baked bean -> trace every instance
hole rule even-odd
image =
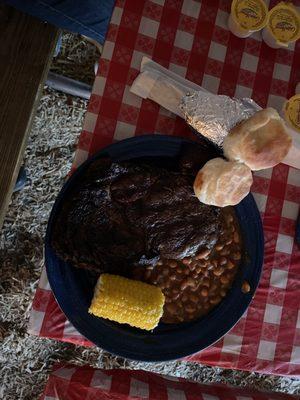
[[[190,275],[190,271],[189,268],[186,268],[183,273],[185,273],[183,274],[187,276]]]
[[[184,291],[188,286],[187,280],[186,280],[182,281],[182,282],[180,286],[180,290]]]
[[[237,252],[233,253],[232,258],[237,261],[241,259],[241,254],[238,250]]]
[[[202,270],[204,278],[205,277],[209,277],[210,273],[208,269],[203,270],[205,271]]]
[[[185,294],[184,294],[181,299],[183,303],[184,302],[187,302],[188,300],[188,296]]]
[[[220,265],[224,265],[227,264],[227,258],[226,258],[223,256],[222,256],[219,261]]]
[[[169,260],[169,266],[172,268],[176,268],[178,264],[175,260],[171,260],[170,262]]]
[[[191,304],[187,304],[185,308],[185,310],[189,313],[194,313],[196,310],[195,306]]]
[[[176,281],[177,279],[177,278],[176,274],[171,274],[169,277],[170,280],[172,281]]]
[[[196,292],[198,290],[199,284],[200,283],[195,283],[195,286],[194,287],[190,287],[190,289],[192,292]]]
[[[224,271],[224,268],[220,266],[213,270],[213,274],[216,276],[221,276]]]
[[[180,293],[176,293],[178,294],[173,294],[171,295],[172,299],[172,300],[176,301],[180,296]]]
[[[190,268],[192,267],[196,268],[199,264],[199,262],[195,260],[191,262],[189,266],[185,267],[186,268],[192,269]]]
[[[214,304],[214,305],[219,303],[221,300],[222,299],[218,296],[214,297],[209,300],[210,304]]]
[[[201,265],[199,265],[195,267],[197,273],[200,274],[202,272],[202,268]]]
[[[176,304],[172,303],[168,303],[165,307],[170,314],[175,314],[177,310],[176,308]]]
[[[196,267],[196,264],[195,263],[191,263],[189,266],[189,270],[192,271],[194,271]]]
[[[182,261],[183,264],[186,265],[190,265],[192,261],[192,259],[190,258],[184,258]]]
[[[206,277],[205,277],[202,282],[202,285],[208,287],[210,287],[210,279]]]
[[[223,284],[228,284],[229,283],[229,279],[227,275],[222,275],[220,279],[220,282]]]
[[[225,244],[220,244],[222,243],[218,244],[215,246],[215,248],[218,252],[219,251],[223,249],[224,245]]]
[[[226,240],[226,245],[230,245],[232,243],[233,239],[231,238],[230,238]]]
[[[165,286],[167,289],[171,288],[172,282],[168,279],[167,281],[166,279]]]
[[[250,284],[246,281],[244,281],[242,285],[242,292],[246,294],[247,293],[249,293],[251,289]]]
[[[194,303],[198,303],[199,300],[197,296],[193,294],[192,294],[189,296],[191,301]]]
[[[222,289],[221,288],[220,293],[221,297],[225,297],[227,293],[226,290]]]
[[[182,274],[184,271],[183,267],[179,266],[176,268],[176,272],[179,274]]]
[[[213,268],[211,263],[208,263],[206,266],[200,265],[202,275],[203,273],[204,275],[205,271],[209,271]]]
[[[238,244],[240,240],[239,235],[237,231],[235,231],[233,237],[233,239],[234,243]]]
[[[165,268],[162,270],[162,275],[166,277],[169,275],[169,269]]]
[[[162,266],[163,265],[163,261],[161,260],[160,259],[157,263],[158,266]]]
[[[222,248],[224,249],[220,251],[220,255],[224,256],[228,256],[230,254],[230,250],[226,247],[224,248]]]
[[[226,268],[230,270],[234,268],[235,266],[235,264],[230,260],[228,260],[226,267]]]
[[[211,285],[210,292],[211,292],[215,291],[218,287],[215,283]]]
[[[206,288],[202,288],[200,293],[202,293],[200,294],[204,297],[207,297],[208,295],[208,289]]]
[[[200,275],[201,277],[201,274],[200,274],[195,271],[197,270],[193,271],[192,275],[191,275],[194,280],[198,282],[199,278]]]
[[[220,239],[220,240],[223,244],[224,240],[228,237],[225,235],[228,235],[224,232],[222,232],[219,239]]]
[[[199,260],[201,259],[205,259],[210,254],[211,250],[210,249],[206,249],[202,251],[195,256],[195,259]]]
[[[189,277],[188,276],[187,281],[189,286],[193,288],[193,287],[197,286],[197,283],[193,278]]]
[[[208,264],[207,269],[209,271],[211,271],[216,267],[212,264]]]

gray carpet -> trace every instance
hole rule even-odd
[[[139,368],[184,377],[201,382],[224,382],[234,385],[255,387],[264,390],[270,390],[300,394],[300,379],[293,379],[233,371],[207,367],[185,362],[177,362],[154,364],[131,362],[114,357],[99,349],[89,349],[30,336],[26,332],[30,307],[43,264],[43,240],[48,217],[54,200],[63,183],[70,168],[76,144],[82,125],[87,103],[78,99],[45,88],[26,150],[25,157],[28,179],[25,189],[13,196],[0,237],[0,392],[0,399],[11,400],[21,399],[32,400],[38,399],[53,363],[61,360],[82,365],[87,364],[104,368],[118,367],[125,368]],[[64,35],[63,53],[53,66],[56,72],[62,71],[68,76],[90,82],[93,69],[93,61],[97,55],[93,47],[72,35]]]

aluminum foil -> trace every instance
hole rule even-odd
[[[180,107],[188,124],[198,132],[218,146],[222,148],[223,141],[233,127],[242,121],[249,118],[261,108],[251,99],[246,98],[240,99],[231,98],[224,95],[216,95],[203,91],[199,91],[194,93],[185,95],[182,99]]]

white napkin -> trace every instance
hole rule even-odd
[[[188,93],[192,93],[198,91],[203,91],[207,93],[207,91],[199,86],[190,81],[185,79],[173,72],[156,63],[147,57],[143,56],[141,63],[140,73],[133,83],[130,90],[133,93],[145,99],[149,98],[168,110],[181,117],[183,117],[183,112],[180,110],[179,105],[183,96]]]
[[[179,106],[183,97],[188,93],[192,93],[197,92],[200,97],[202,91],[204,101],[207,101],[207,96],[209,96],[209,92],[200,86],[163,67],[147,57],[143,57],[141,63],[140,73],[133,83],[130,90],[133,93],[145,99],[149,98],[168,110],[181,117],[184,117],[183,113]],[[290,134],[293,140],[293,144],[291,150],[283,161],[287,165],[300,169],[300,134],[288,128]],[[211,94],[212,98],[217,95]]]

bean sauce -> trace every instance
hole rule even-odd
[[[221,229],[218,241],[212,250],[205,248],[201,249],[195,256],[186,258],[179,260],[161,259],[155,266],[148,266],[144,268],[139,267],[133,270],[133,278],[139,280],[158,286],[161,288],[165,296],[165,304],[162,322],[167,323],[176,323],[190,321],[205,315],[218,305],[227,294],[232,285],[234,279],[241,259],[242,249],[241,237],[238,224],[232,207],[227,207],[222,210],[221,221]]]

